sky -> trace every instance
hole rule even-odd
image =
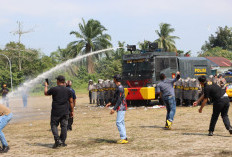
[[[201,47],[208,39],[211,34],[215,34],[219,26],[223,27],[227,26],[232,27],[232,0],[94,0],[25,0],[0,0],[0,48],[3,49],[7,43],[13,41],[18,43],[18,36],[13,34],[18,28],[17,21],[21,22],[23,27],[23,31],[32,31],[22,35],[21,42],[28,48],[38,49],[48,56],[59,47],[65,48],[69,42],[76,41],[75,35],[70,35],[70,31],[79,31],[78,24],[82,22],[82,18],[86,21],[93,19],[100,21],[102,25],[108,30],[104,33],[111,35],[113,47],[118,47],[118,41],[124,41],[128,44],[137,44],[146,40],[153,41],[158,38],[154,30],[159,30],[159,23],[168,23],[176,30],[172,35],[180,37],[176,42],[177,49],[186,51],[191,50],[193,56],[197,56],[197,52],[201,51]]]

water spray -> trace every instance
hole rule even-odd
[[[89,53],[84,55],[78,56],[76,58],[70,59],[58,65],[57,65],[49,70],[39,75],[35,78],[26,82],[23,83],[22,86],[18,87],[17,89],[13,91],[8,94],[8,97],[12,97],[17,93],[19,93],[25,90],[25,88],[27,89],[32,87],[39,82],[45,79],[52,73],[57,70],[64,69],[64,68],[69,66],[71,63],[76,62],[81,59],[84,58],[107,51],[116,49],[121,48],[123,47],[117,47],[115,48],[110,48],[96,51],[92,52]]]

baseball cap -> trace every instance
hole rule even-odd
[[[57,80],[61,82],[65,82],[65,77],[61,75],[57,76],[59,77],[56,77]]]

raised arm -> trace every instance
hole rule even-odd
[[[45,96],[48,96],[48,92],[47,94],[48,90],[48,86],[47,82],[45,82],[44,93]]]
[[[180,78],[180,72],[178,70],[176,73],[176,77],[172,80],[172,84],[173,83],[179,80]]]

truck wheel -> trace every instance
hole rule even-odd
[[[128,106],[131,106],[131,102],[132,101],[128,100],[126,101]]]

